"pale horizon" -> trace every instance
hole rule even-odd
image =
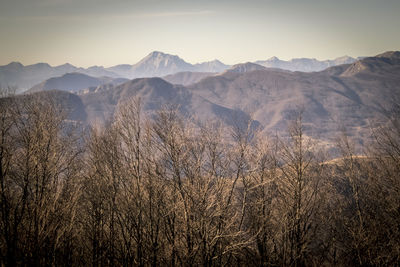
[[[48,64],[52,67],[55,67],[67,64],[70,64],[76,67],[88,68],[91,67],[102,67],[107,68],[112,67],[118,65],[122,65],[126,64],[133,65],[137,63],[152,52],[161,52],[170,55],[177,56],[186,62],[194,65],[195,64],[214,61],[217,60],[227,65],[232,65],[250,62],[254,62],[258,60],[267,60],[274,56],[266,58],[261,58],[253,60],[247,60],[239,62],[234,62],[230,64],[218,58],[206,60],[195,62],[190,61],[184,58],[177,54],[164,52],[165,51],[155,50],[146,54],[135,62],[124,62],[111,65],[96,64],[94,65],[80,65],[74,64],[70,62],[65,62],[53,64],[49,62],[44,61],[40,61],[27,63],[16,60],[14,60],[4,64],[0,64],[0,66],[7,65],[13,63],[20,63],[25,66],[27,66],[44,63],[44,64]],[[343,55],[332,58],[326,58],[304,57],[283,58],[275,56],[280,60],[287,61],[294,59],[308,58],[311,59],[315,59],[319,61],[332,60],[342,57],[348,56],[354,58],[363,57],[367,57],[374,56],[388,51],[383,51],[372,55],[359,55],[361,56],[356,55],[352,56],[353,55]]]

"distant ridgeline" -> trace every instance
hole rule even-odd
[[[319,72],[293,72],[286,70],[265,67],[254,63],[237,64],[229,68],[216,62],[203,65],[202,72],[187,71],[160,77],[130,79],[109,76],[95,77],[77,71],[50,78],[32,87],[27,93],[42,94],[42,91],[50,91],[61,102],[68,98],[68,109],[72,120],[78,120],[84,125],[102,124],[113,119],[115,113],[131,97],[141,98],[143,112],[152,115],[165,106],[175,106],[185,117],[200,121],[220,121],[227,126],[244,125],[249,121],[264,135],[275,134],[283,134],[287,129],[287,122],[297,110],[303,110],[303,121],[306,135],[319,141],[326,146],[332,146],[338,136],[342,135],[344,128],[347,135],[353,138],[356,144],[363,144],[371,139],[371,129],[387,122],[392,110],[400,101],[400,52],[388,52],[374,57],[369,57],[347,64],[331,67]],[[181,70],[185,65],[189,70],[191,65],[177,57],[158,52],[154,52],[134,66],[143,73],[150,70],[153,65],[158,67],[153,69],[153,73],[167,74],[166,68],[171,64],[178,67],[173,70]],[[77,70],[71,65],[65,65],[53,68],[45,64],[25,67],[14,62],[7,67],[16,70],[40,67],[45,73],[49,68],[61,71]],[[122,65],[112,70],[132,70],[132,66]],[[93,71],[102,69],[98,67],[86,69]],[[206,69],[206,65],[212,65],[212,69]]]
[[[151,53],[134,65],[124,64],[114,66],[106,68],[101,66],[94,66],[87,68],[76,67],[70,64],[66,64],[53,67],[46,63],[41,63],[25,66],[17,62],[13,62],[4,66],[0,66],[0,85],[5,86],[13,86],[17,88],[19,92],[25,91],[38,84],[50,78],[62,76],[67,73],[72,73],[76,72],[99,78],[103,77],[114,78],[124,78],[129,79],[147,77],[160,77],[181,72],[210,73],[220,73],[232,67],[224,64],[218,60],[194,64],[190,64],[177,56],[155,51]],[[315,59],[300,58],[289,61],[282,61],[274,57],[268,60],[254,62],[257,64],[270,68],[283,69],[293,71],[320,71],[329,67],[341,64],[353,63],[356,59],[349,57],[343,57],[333,60],[319,61]]]

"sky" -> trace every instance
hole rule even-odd
[[[82,67],[100,65],[108,67],[119,64],[134,64],[154,50],[179,56],[189,63],[196,63],[218,59],[227,64],[269,59],[272,55],[285,60],[302,57],[316,58],[321,60],[330,59],[346,55],[353,56],[371,56],[390,50],[400,50],[400,0],[394,0],[207,0],[34,0],[0,0],[0,65],[4,65],[16,60],[26,65],[41,62],[46,62],[53,66],[68,63]]]

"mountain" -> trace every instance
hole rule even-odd
[[[1,86],[14,86],[21,91],[28,89],[34,85],[42,81],[55,76],[59,76],[63,74],[65,70],[64,67],[53,68],[49,65],[45,63],[41,63],[25,66],[17,62],[13,62],[4,66],[0,66],[0,82]]]
[[[285,133],[288,121],[298,109],[304,109],[303,120],[306,134],[313,138],[322,140],[328,144],[333,144],[335,139],[341,134],[341,128],[346,128],[348,135],[355,138],[356,142],[362,143],[367,141],[374,123],[383,123],[387,120],[386,116],[393,105],[397,103],[400,98],[400,63],[397,53],[386,53],[375,57],[365,58],[354,63],[331,67],[321,72],[292,72],[265,68],[252,63],[241,64],[233,66],[231,70],[217,75],[206,75],[193,84],[188,82],[188,86],[173,85],[158,78],[144,79],[137,79],[118,86],[110,87],[100,92],[82,96],[90,120],[100,121],[110,117],[118,106],[124,101],[133,96],[141,97],[144,108],[147,112],[153,112],[164,105],[173,103],[179,105],[183,113],[189,116],[198,115],[203,119],[214,118],[221,118],[222,110],[227,112],[232,120],[235,111],[244,114],[251,114],[253,120],[259,124],[264,134]],[[187,72],[166,77],[175,78],[180,75],[191,77],[192,73]],[[357,71],[353,71],[359,65],[368,66]]]
[[[179,73],[171,74],[163,77],[161,78],[173,84],[177,84],[186,86],[187,85],[193,84],[198,82],[204,78],[211,76],[216,75],[215,73],[211,72],[177,72]]]
[[[65,63],[65,64],[57,66],[54,67],[55,70],[61,73],[70,73],[75,72],[80,69],[68,63]]]
[[[117,74],[121,77],[124,77],[129,78],[132,76],[134,76],[134,72],[133,74],[131,70],[132,69],[132,65],[128,64],[121,64],[111,67],[107,68],[107,70]]]
[[[49,91],[42,91],[34,93],[17,95],[12,98],[8,97],[0,98],[0,106],[15,105],[15,102],[22,104],[21,107],[23,108],[26,101],[33,101],[39,98],[47,101],[51,101],[64,112],[66,116],[67,122],[71,123],[72,122],[75,126],[79,124],[84,126],[87,122],[87,116],[86,111],[81,98],[77,95],[69,92],[56,90],[51,90]]]
[[[378,124],[387,122],[392,107],[400,102],[400,52],[388,52],[377,56],[365,58],[355,62],[331,67],[319,72],[293,72],[267,68],[251,63],[240,64],[232,67],[231,71],[210,75],[206,74],[195,83],[188,82],[186,86],[170,83],[160,78],[139,78],[116,85],[99,85],[73,96],[80,99],[84,108],[85,120],[87,124],[103,123],[107,120],[112,120],[116,110],[132,97],[140,97],[144,112],[151,116],[159,109],[167,105],[176,105],[185,116],[197,118],[207,121],[212,120],[221,120],[229,125],[234,124],[234,120],[245,121],[251,120],[265,134],[285,134],[290,120],[296,111],[303,110],[304,134],[332,146],[344,127],[347,134],[360,144],[368,142],[372,129]],[[193,73],[187,72],[170,76],[168,78],[184,81],[184,77],[193,81],[197,79]],[[21,68],[20,64],[12,64],[15,69]]]
[[[105,67],[99,66],[92,66],[86,69],[80,68],[76,71],[85,74],[96,77],[100,77],[104,76],[116,78],[120,77],[124,77],[118,74],[104,68]]]
[[[137,97],[141,99],[143,111],[150,116],[160,109],[166,106],[176,106],[182,114],[188,117],[193,117],[203,121],[208,120],[220,120],[228,124],[233,124],[235,119],[245,122],[251,119],[245,112],[238,110],[234,110],[214,103],[192,92],[183,86],[171,84],[160,78],[139,78],[114,87],[114,88],[97,92],[85,94],[81,96],[82,101],[85,105],[89,123],[100,123],[113,118],[115,111],[128,100],[133,97]],[[255,126],[260,124],[254,121]]]
[[[17,62],[13,62],[4,66],[0,66],[0,86],[17,86],[18,92],[22,92],[41,82],[53,77],[58,77],[68,73],[77,72],[96,77],[101,77],[105,76],[115,78],[126,78],[131,79],[145,77],[161,77],[181,72],[221,73],[232,67],[223,63],[218,60],[194,64],[189,63],[177,56],[155,51],[154,51],[135,64],[122,64],[106,68],[102,66],[92,66],[88,68],[80,68],[67,63],[62,65],[53,67],[46,63],[41,63],[25,66]],[[287,61],[282,61],[275,57],[269,59],[264,61],[257,61],[256,64],[269,68],[273,68],[294,71],[303,71],[307,72],[314,71],[320,71],[329,67],[341,64],[350,64],[357,60],[346,56],[333,60],[319,61],[315,59],[310,59],[304,58]],[[239,71],[237,64],[234,68]]]
[[[83,89],[79,90],[75,92],[76,94],[81,95],[91,93],[99,92],[103,91],[112,90],[116,84],[117,85],[122,84],[128,81],[129,81],[129,79],[123,78],[115,78],[117,79],[113,79],[110,81],[106,79],[102,84],[95,86],[86,87]]]
[[[137,63],[133,65],[118,65],[108,68],[107,70],[117,73],[123,77],[135,78],[146,77],[160,77],[169,75],[174,74],[180,72],[211,72],[216,73],[224,71],[230,67],[217,60],[206,62],[194,64],[194,65],[187,62],[175,55],[166,54],[158,51],[154,51],[141,60]]]
[[[376,56],[377,57],[395,59],[399,59],[400,57],[400,51],[389,51],[385,52]]]
[[[196,64],[192,67],[194,67],[194,71],[199,72],[210,72],[219,73],[224,71],[231,67],[228,65],[223,64],[222,62],[218,60],[214,60],[214,61],[205,62]]]
[[[350,64],[358,60],[348,56],[344,56],[331,60],[320,61],[316,59],[304,58],[296,58],[289,61],[280,60],[279,58],[275,57],[262,61],[256,61],[255,63],[263,66],[269,68],[277,68],[292,71],[310,72],[321,71],[329,67],[344,64]]]
[[[137,63],[131,67],[131,71],[135,77],[158,77],[167,75],[178,72],[187,71],[191,71],[193,68],[193,66],[182,59],[175,55],[171,55],[162,53],[163,52],[154,51]]]
[[[258,70],[265,70],[266,68],[258,64],[247,62],[248,63],[237,64],[228,69],[227,72],[238,73],[243,73]]]
[[[371,123],[385,121],[389,109],[400,100],[400,62],[395,52],[389,57],[385,54],[381,56],[366,58],[354,63],[329,68],[324,71],[308,73],[302,72],[284,72],[268,69],[234,73],[230,72],[215,76],[205,78],[195,84],[188,86],[188,89],[213,102],[234,109],[242,110],[249,114],[263,126],[263,132],[268,133],[282,132],[286,129],[288,120],[296,109],[304,109],[304,123],[307,135],[332,143],[341,133],[340,127],[345,127],[349,135],[354,136],[359,143],[367,141],[366,137],[369,136]],[[356,66],[367,66],[361,69]]]
[[[391,51],[375,56],[377,57],[368,57],[353,63],[349,65],[347,69],[343,70],[340,74],[340,76],[346,77],[358,75],[379,75],[377,76],[383,75],[387,76],[391,75],[396,76],[399,74],[400,68],[400,52]]]
[[[98,77],[107,76],[116,78],[120,76],[112,72],[101,67],[96,66],[85,69],[76,67],[68,63],[63,65],[53,67],[46,63],[39,63],[25,66],[17,62],[13,62],[9,64],[4,66],[0,66],[0,86],[9,86],[16,87],[18,92],[23,92],[35,85],[53,77],[58,77],[63,75],[67,73],[77,72],[85,74],[92,76]]]
[[[12,62],[10,63],[9,64],[4,66],[0,66],[0,70],[5,71],[16,71],[20,70],[25,66],[23,65],[19,62]]]
[[[108,77],[104,77],[98,78],[89,76],[85,74],[79,73],[67,73],[62,76],[58,77],[51,78],[41,83],[36,85],[27,91],[29,93],[41,91],[58,90],[73,92],[77,92],[87,88],[94,87],[105,84],[118,84],[126,81],[126,79],[115,79]]]
[[[74,66],[68,63],[53,67],[46,63],[41,63],[25,66],[18,62],[13,62],[4,66],[0,66],[0,86],[9,86],[16,87],[19,93],[23,92],[36,85],[53,77],[58,77],[68,73],[80,73],[95,77],[101,77],[105,76],[113,78],[126,78],[130,79],[144,77],[160,77],[173,74],[180,72],[211,72],[216,73],[224,71],[230,67],[217,60],[195,64],[188,63],[179,57],[175,55],[166,54],[158,51],[154,51],[138,62],[132,65],[128,64],[122,64],[106,68],[102,66],[92,66],[88,68],[83,68]]]
[[[333,60],[327,60],[329,67],[334,66],[345,64],[350,64],[358,60],[363,59],[361,58],[354,58],[347,56],[342,56],[344,57],[339,57]]]

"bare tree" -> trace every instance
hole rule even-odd
[[[277,154],[277,142],[272,140],[270,141],[258,136],[257,140],[252,148],[250,160],[251,169],[249,173],[248,189],[249,193],[247,203],[248,211],[248,215],[246,219],[246,224],[251,234],[255,236],[254,247],[250,246],[248,248],[249,258],[254,259],[253,264],[261,266],[268,266],[278,263],[277,252],[274,242],[276,227],[273,222],[272,218],[277,196],[277,187],[276,180],[279,168]]]
[[[79,158],[82,151],[77,147],[78,139],[75,135],[72,127],[64,122],[64,118],[51,98],[42,98],[36,95],[18,99],[11,106],[7,105],[2,111],[2,118],[11,118],[3,121],[3,155],[4,159],[2,169],[2,214],[3,236],[7,241],[8,264],[19,263],[40,265],[44,264],[54,264],[65,256],[62,251],[65,244],[72,240],[65,240],[74,235],[73,230],[78,194]],[[12,140],[6,138],[9,133],[12,133]],[[8,151],[12,151],[12,155]]]
[[[13,167],[13,163],[15,159],[15,150],[16,146],[15,139],[13,138],[15,131],[15,119],[11,108],[13,105],[13,99],[0,99],[1,102],[0,109],[0,169],[1,217],[1,222],[0,226],[1,234],[1,260],[2,264],[11,265],[16,265],[16,259],[18,239],[18,231],[21,221],[21,217],[19,214],[18,203],[15,197],[15,190],[12,177]],[[7,91],[2,91],[5,97],[9,96],[8,95]]]
[[[278,235],[279,251],[282,262],[280,263],[286,265],[302,266],[308,263],[311,255],[311,250],[312,244],[315,239],[318,226],[316,219],[316,215],[322,203],[319,190],[323,179],[323,166],[320,161],[316,157],[315,146],[312,140],[306,137],[303,129],[302,112],[299,112],[292,123],[289,127],[289,136],[287,141],[280,141],[279,154],[280,175],[277,182],[279,195],[278,200],[279,209],[276,215],[277,224],[281,224],[280,230],[280,238]]]

